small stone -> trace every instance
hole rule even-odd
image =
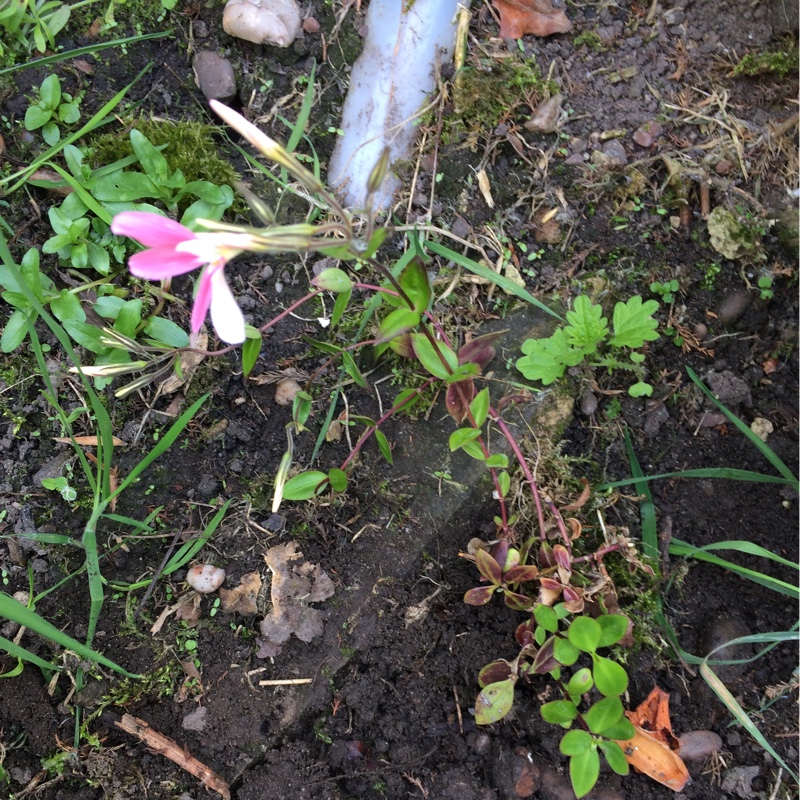
[[[36,472],[33,477],[33,484],[42,488],[42,481],[46,479],[53,479],[61,476],[64,467],[74,456],[73,452],[63,453],[56,456],[49,461]]]
[[[766,442],[768,437],[774,430],[774,425],[768,420],[757,416],[751,423],[750,428],[762,441]]]
[[[272,277],[274,271],[272,265],[266,264],[261,270],[259,274],[260,280],[265,281]]]
[[[536,791],[539,785],[539,769],[533,761],[530,753],[524,748],[519,747],[511,751],[504,749],[500,751],[496,759],[493,770],[494,784],[504,796],[522,798],[531,797]]]
[[[203,39],[208,38],[209,32],[208,25],[202,20],[195,20],[192,25],[192,32],[195,39]]]
[[[629,162],[623,144],[617,139],[612,139],[602,144],[602,154],[605,158],[607,164],[611,166],[624,166]],[[593,160],[595,155],[593,152]]]
[[[705,382],[717,399],[726,406],[734,406],[742,403],[747,407],[752,406],[752,397],[750,388],[746,382],[729,370],[725,370],[718,372],[710,372],[705,378]]]
[[[732,731],[726,738],[726,742],[729,747],[739,747],[742,742],[742,738],[740,733],[736,731]]]
[[[196,710],[185,716],[182,722],[182,728],[186,730],[201,732],[206,728],[207,720],[207,707],[198,707]]]
[[[752,780],[760,774],[760,768],[757,766],[740,766],[726,771],[723,775],[721,785],[721,791],[730,794],[735,794],[743,800],[753,797]]]
[[[451,233],[455,236],[464,239],[468,238],[472,231],[471,227],[469,225],[462,217],[458,216],[454,220],[451,226]]]
[[[242,472],[244,467],[243,462],[239,458],[235,458],[230,461],[229,466],[230,471],[238,474]]]
[[[491,739],[486,733],[480,732],[474,736],[472,743],[472,748],[476,754],[481,755],[488,753],[491,747]]]
[[[196,591],[202,594],[206,594],[214,592],[221,586],[225,579],[225,571],[210,564],[201,564],[193,567],[187,572],[186,582]]]
[[[193,62],[193,67],[196,83],[207,99],[215,99],[223,101],[231,100],[236,94],[236,81],[233,67],[227,59],[215,52],[207,50],[198,51]]]
[[[292,379],[283,379],[276,385],[275,398],[275,402],[279,405],[285,406],[292,404],[297,394],[301,391],[301,387],[299,383]]]
[[[310,34],[315,34],[319,32],[320,28],[320,24],[315,17],[308,16],[303,20],[302,27],[304,32]]]
[[[643,427],[644,434],[651,438],[655,437],[663,424],[669,421],[669,413],[665,405],[662,401],[649,401],[647,405],[647,411]]]
[[[213,475],[207,473],[202,475],[197,486],[198,493],[201,499],[207,499],[214,495],[218,489],[219,483]]]
[[[270,44],[285,48],[291,46],[301,29],[300,12],[294,0],[229,0],[223,14],[223,29],[227,34],[258,44]]]
[[[744,290],[736,290],[727,296],[722,302],[717,312],[719,321],[722,325],[727,327],[738,320],[745,312],[749,307],[752,301],[752,296]]]
[[[714,165],[715,172],[719,175],[723,176],[729,174],[731,170],[733,165],[729,160],[725,159],[721,159]]]
[[[563,94],[557,94],[540,104],[536,110],[532,118],[524,123],[525,129],[533,133],[552,133],[557,129],[558,121],[560,116],[563,99]]]
[[[704,730],[686,732],[679,737],[680,748],[678,752],[682,759],[689,761],[696,760],[702,760],[721,750],[722,746],[722,740],[720,736],[712,731]]]
[[[644,148],[648,148],[652,146],[663,131],[663,127],[658,121],[651,121],[646,123],[636,130],[633,135],[633,140],[640,146]]]
[[[596,395],[590,390],[582,393],[580,400],[580,409],[583,414],[587,416],[590,416],[596,412],[598,404]]]
[[[708,333],[708,329],[706,325],[702,323],[697,323],[693,329],[693,333],[696,338],[701,342],[705,339]]]
[[[564,163],[570,165],[583,165],[585,162],[584,155],[581,153],[574,153],[566,158]]]

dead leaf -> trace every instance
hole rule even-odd
[[[553,133],[557,128],[564,96],[559,93],[550,98],[539,105],[531,119],[527,120],[524,124],[525,129],[534,133]]]
[[[250,616],[258,613],[257,600],[262,582],[258,572],[253,572],[243,575],[238,586],[231,589],[219,589],[222,610],[229,613],[238,613],[244,616]]]
[[[302,641],[308,642],[323,633],[323,617],[320,611],[310,607],[310,603],[320,602],[332,596],[335,590],[331,578],[317,565],[302,561],[303,556],[294,541],[268,549],[264,555],[266,563],[273,573],[271,591],[272,609],[260,625],[261,636],[258,640],[259,648],[256,657],[263,658],[276,656],[293,633]]]
[[[95,436],[77,436],[74,437],[74,442],[79,445],[86,446],[97,446],[99,437]],[[112,435],[112,440],[111,442],[113,446],[125,446],[127,443],[120,439]],[[71,444],[73,440],[68,437],[54,437],[54,441],[60,443]]]
[[[181,352],[180,363],[180,371],[172,375],[163,382],[160,387],[162,395],[168,395],[177,391],[180,387],[184,386],[188,387],[199,365],[206,356],[201,353],[191,351]],[[208,335],[205,333],[199,333],[196,345],[197,350],[206,350],[208,343]]]
[[[467,379],[455,382],[448,385],[446,393],[446,409],[459,426],[467,417],[469,410],[469,406],[476,394],[474,383],[471,377]]]
[[[489,179],[485,169],[481,169],[476,173],[479,189],[486,203],[490,209],[494,209],[495,205],[492,195]]]
[[[81,59],[77,59],[72,62],[74,67],[85,74],[89,75],[93,75],[95,71],[94,65],[91,64],[85,60]]]
[[[571,511],[578,510],[584,506],[591,496],[591,488],[586,478],[582,478],[583,488],[580,497],[574,502],[561,508],[561,511]]]
[[[540,37],[544,37],[557,33],[565,33],[570,31],[572,26],[563,10],[554,8],[550,0],[491,0],[494,6],[500,14],[500,37],[508,39],[518,39],[529,33]]]
[[[200,620],[202,595],[196,592],[193,592],[188,602],[181,604],[175,613],[176,620],[180,620],[185,622],[187,627],[191,628],[196,627]]]

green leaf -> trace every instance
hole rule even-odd
[[[542,627],[546,632],[555,633],[558,628],[558,619],[555,611],[552,607],[539,603],[534,607],[534,617],[538,625]]]
[[[495,454],[487,458],[485,462],[487,467],[504,469],[508,467],[508,457],[504,454]]]
[[[628,676],[624,668],[619,664],[607,658],[599,656],[593,653],[593,675],[596,688],[602,695],[607,696],[621,695],[627,690],[628,682]]]
[[[567,685],[567,690],[570,695],[582,695],[591,690],[594,684],[590,668],[582,668],[572,676]]]
[[[592,737],[587,731],[576,729],[565,734],[562,738],[559,747],[562,754],[569,756],[577,756],[589,750],[592,745]]]
[[[128,301],[121,307],[116,319],[113,327],[115,331],[132,339],[136,338],[137,329],[141,322],[142,300],[138,299],[134,299]]]
[[[145,174],[134,172],[120,171],[93,178],[87,187],[97,200],[102,202],[123,203],[131,202],[145,198],[160,198],[160,191],[153,182]]]
[[[65,124],[70,125],[76,123],[80,118],[80,113],[78,105],[75,103],[65,103],[60,105],[58,112],[59,121]]]
[[[393,465],[393,459],[390,445],[384,433],[376,428],[374,434],[380,451],[383,456],[389,465]]]
[[[581,651],[593,653],[597,648],[601,639],[602,633],[602,629],[597,621],[588,617],[577,617],[571,624],[568,630],[568,637],[570,642]]]
[[[624,716],[619,721],[608,727],[603,730],[603,736],[616,740],[627,741],[635,736],[635,729],[631,722]]]
[[[489,405],[490,401],[488,388],[484,388],[476,395],[470,404],[470,411],[473,417],[476,428],[481,428],[488,415]]]
[[[487,725],[497,722],[508,714],[513,704],[515,682],[512,678],[487,685],[479,694],[475,702],[475,722],[480,725]]]
[[[597,647],[607,647],[617,643],[624,637],[628,629],[629,621],[626,616],[618,614],[604,614],[596,619],[601,629],[601,636]]]
[[[408,296],[412,303],[415,311],[421,314],[427,310],[432,295],[428,273],[421,258],[416,255],[403,270],[399,277],[398,282]]]
[[[65,320],[63,325],[72,339],[77,343],[91,352],[99,354],[106,350],[106,345],[99,340],[102,334],[101,329],[87,323],[69,320]]]
[[[559,637],[555,639],[553,651],[554,658],[563,666],[570,666],[576,662],[580,655],[580,650],[576,647],[567,639]]]
[[[24,119],[24,126],[27,131],[33,131],[40,128],[50,121],[52,113],[49,109],[44,109],[36,105],[30,105],[26,111]]]
[[[352,355],[346,351],[341,351],[343,366],[348,375],[350,376],[357,385],[363,388],[367,388],[368,386],[367,382],[361,373]]]
[[[187,347],[189,344],[189,335],[179,326],[170,320],[160,317],[151,317],[144,328],[145,335],[156,342],[171,347],[178,348]],[[119,298],[100,298],[112,300]]]
[[[606,741],[601,741],[598,744],[612,770],[619,775],[627,775],[629,771],[629,765],[622,749],[616,742]]]
[[[16,349],[26,337],[28,330],[28,313],[18,309],[13,312],[6,323],[0,342],[0,351],[4,353],[9,353]]]
[[[288,480],[283,488],[283,499],[296,501],[309,499],[315,495],[318,489],[328,476],[324,473],[317,471],[308,471],[297,475]]]
[[[625,303],[619,301],[615,306],[613,318],[614,335],[610,341],[611,345],[619,347],[629,347],[633,349],[641,347],[645,342],[658,340],[659,336],[656,330],[659,322],[651,315],[658,310],[659,304],[654,299],[643,302],[641,296],[634,296]]]
[[[543,719],[548,723],[562,725],[569,725],[578,715],[578,711],[575,705],[571,702],[567,700],[558,700],[543,704],[540,708],[540,712]]]
[[[651,396],[653,392],[653,386],[643,381],[639,381],[629,387],[628,394],[633,397],[638,397]]]
[[[595,734],[601,734],[607,729],[619,722],[624,715],[624,711],[622,703],[618,696],[604,698],[595,703],[586,713],[582,715],[591,732]]]
[[[458,360],[454,351],[441,341],[437,341],[435,349],[426,335],[419,333],[411,334],[412,344],[415,354],[424,368],[435,377],[445,379],[458,368]],[[441,362],[443,357],[445,363]]]
[[[331,316],[331,327],[335,328],[339,323],[352,295],[352,291],[346,291],[338,294],[335,301]]]
[[[68,319],[84,322],[86,318],[86,315],[82,308],[78,297],[65,289],[62,289],[59,295],[51,301],[51,307],[55,316],[62,322]]]
[[[42,128],[42,134],[43,138],[48,145],[53,146],[60,141],[60,130],[55,122],[49,121]]]
[[[599,755],[595,749],[589,749],[579,755],[573,756],[570,760],[570,777],[574,793],[578,799],[589,793],[595,785],[599,776],[600,764]]]
[[[476,440],[481,434],[480,430],[473,428],[460,428],[451,434],[448,442],[450,451],[452,452],[462,448],[467,443]]]
[[[247,337],[242,346],[241,355],[244,378],[251,373],[260,352],[262,341],[260,334],[257,339]]]
[[[336,293],[347,292],[352,290],[353,284],[347,273],[340,269],[336,268],[330,268],[324,270],[312,280],[312,284],[318,288]]]
[[[134,151],[142,167],[149,178],[157,185],[163,185],[169,178],[169,168],[166,159],[152,143],[138,130],[134,129],[130,133],[130,140]]]
[[[569,344],[578,347],[587,354],[594,353],[601,342],[606,338],[608,330],[608,323],[603,314],[601,306],[593,303],[586,295],[580,295],[575,300],[573,310],[567,313],[566,317],[569,323],[565,330]]]
[[[399,336],[412,330],[419,324],[421,317],[419,313],[408,309],[401,308],[390,312],[381,324],[376,338],[375,343],[387,342]]]
[[[500,492],[503,497],[506,497],[510,489],[510,477],[508,472],[500,472],[497,476]]]
[[[40,95],[43,105],[51,110],[55,111],[59,104],[61,99],[61,89],[59,80],[57,75],[54,73],[45,78],[40,87]]]
[[[340,493],[346,490],[348,482],[347,474],[342,470],[338,468],[332,468],[328,473],[328,477],[330,485],[333,491]]]
[[[529,339],[524,342],[521,349],[525,355],[516,362],[517,369],[529,380],[539,380],[546,386],[563,376],[566,367],[578,365],[584,360],[586,353],[581,349],[572,346],[567,339],[566,329],[560,328],[552,336],[545,339]]]

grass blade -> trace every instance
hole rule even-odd
[[[515,295],[559,320],[564,321],[561,316],[508,278],[477,262],[432,240],[424,239],[422,243],[423,247],[433,253],[449,259],[467,269],[471,272],[499,286],[505,291]]]
[[[98,652],[67,635],[36,613],[12,597],[4,593],[0,593],[0,616],[15,622],[84,658],[107,667],[127,677],[138,678],[142,676],[128,672],[118,665]],[[51,670],[60,668],[48,665]]]
[[[780,477],[744,470],[729,468],[700,468],[627,479],[601,484],[596,487],[598,491],[630,485],[639,482],[647,482],[667,478],[694,478],[719,479],[788,485],[795,485],[795,478]]]
[[[634,483],[637,493],[645,498],[639,502],[642,531],[643,554],[652,559],[657,567],[659,566],[660,556],[655,508],[652,496],[646,481],[640,480]],[[624,438],[632,476],[636,479],[640,479],[644,477],[639,463],[634,451],[628,430],[624,429]]]
[[[54,665],[44,660],[8,639],[0,636],[0,649],[6,651],[10,656],[19,660],[18,666],[7,672],[0,674],[0,678],[8,678],[18,676],[22,671],[23,666],[21,662],[26,661],[37,666],[46,672],[51,672],[57,669]]]
[[[738,428],[777,470],[780,474],[800,492],[800,482],[788,467],[766,443],[759,437],[741,420],[717,399],[694,371],[687,365],[686,370],[690,378],[713,404]]]

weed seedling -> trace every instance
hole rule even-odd
[[[679,283],[676,278],[666,282],[661,282],[655,281],[651,283],[649,288],[652,293],[661,297],[664,303],[669,304],[673,303],[676,295],[680,288]]]
[[[37,103],[29,106],[24,117],[24,126],[29,132],[41,129],[43,138],[47,144],[53,146],[61,139],[59,124],[70,125],[77,123],[80,118],[80,97],[73,98],[70,94],[62,92],[60,82],[57,75],[51,73],[42,83],[38,91],[39,99]]]

